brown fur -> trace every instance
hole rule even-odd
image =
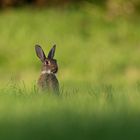
[[[38,81],[38,86],[44,91],[45,90],[49,92],[54,92],[52,93],[56,92],[54,93],[59,94],[59,83],[55,75],[53,74],[41,74]]]
[[[44,52],[40,46],[38,45],[35,46],[37,56],[39,57],[43,64],[42,69],[41,75],[40,76],[38,80],[38,87],[43,91],[47,91],[45,92],[59,94],[59,83],[55,75],[57,73],[58,69],[57,61],[54,58],[53,60],[55,50],[55,46],[51,49],[48,55],[48,57],[46,57]]]

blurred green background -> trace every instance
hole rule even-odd
[[[1,0],[0,3],[0,82],[0,134],[2,139],[31,139],[73,139],[77,140],[92,139],[128,139],[139,139],[140,121],[140,66],[140,0],[93,0],[28,0]],[[54,97],[46,94],[41,96],[37,93],[34,86],[40,74],[41,68],[41,63],[36,56],[34,49],[35,44],[40,44],[46,53],[49,51],[53,44],[57,44],[56,57],[59,67],[58,77],[61,91],[60,97]]]
[[[140,31],[139,24],[139,8],[140,2],[136,0],[122,1],[116,1],[112,0],[100,1],[93,0],[89,1],[72,1],[68,0],[52,1],[41,0],[31,1],[23,0],[19,1],[13,0],[5,0],[1,1],[0,24],[0,67],[1,65],[0,73],[2,85],[7,83],[10,79],[16,82],[23,81],[29,85],[35,83],[40,73],[41,64],[36,56],[34,49],[34,45],[38,43],[42,46],[45,52],[47,53],[53,44],[57,44],[56,58],[58,59],[59,69],[58,77],[62,84],[69,83],[75,84],[84,82],[90,84],[102,83],[103,84],[132,85],[138,82],[140,73],[139,52],[140,43],[139,38]]]

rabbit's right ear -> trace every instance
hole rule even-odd
[[[41,47],[42,46],[36,45],[35,44],[35,48],[36,54],[42,62],[44,62],[46,58],[45,54]]]
[[[54,45],[50,51],[49,50],[48,57],[49,59],[53,59],[55,53],[56,45]]]

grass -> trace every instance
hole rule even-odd
[[[20,9],[13,9],[6,11],[1,11],[0,16],[0,43],[0,81],[1,85],[0,90],[0,133],[1,139],[31,139],[80,139],[124,139],[139,139],[140,119],[139,121],[140,113],[139,104],[140,98],[140,78],[139,48],[140,44],[139,37],[140,33],[139,20],[134,17],[120,17],[111,21],[104,11],[88,6],[84,6],[77,9],[70,8],[66,9],[30,9],[26,8]],[[61,87],[61,93],[59,97],[48,95],[39,95],[34,86],[39,75],[41,64],[35,54],[34,47],[36,43],[41,44],[47,53],[53,44],[57,44],[56,57],[59,64],[59,70],[58,77]]]
[[[1,114],[0,119],[0,130],[1,138],[4,139],[53,139],[93,139],[93,138],[100,139],[133,139],[134,137],[139,140],[139,127],[140,129],[139,120],[140,113],[139,104],[139,96],[140,98],[139,90],[132,89],[133,93],[128,89],[119,89],[106,86],[101,87],[94,87],[91,92],[86,92],[76,91],[75,94],[68,90],[64,89],[64,92],[59,97],[48,95],[41,95],[37,94],[34,90],[28,91],[18,88],[12,87],[6,91],[1,93],[0,104],[1,104],[0,111]]]

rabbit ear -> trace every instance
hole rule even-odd
[[[43,63],[46,58],[45,54],[41,47],[42,46],[36,45],[35,44],[35,48],[36,54]]]
[[[53,59],[55,53],[56,45],[54,45],[48,54],[48,58],[51,59]]]

